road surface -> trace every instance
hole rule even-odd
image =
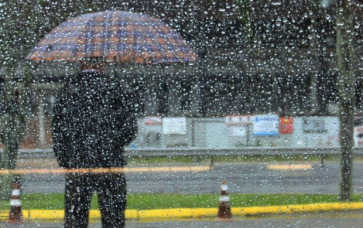
[[[319,163],[298,162],[284,163],[260,163],[254,162],[252,163],[217,163],[213,170],[209,170],[208,164],[166,164],[137,166],[133,165],[127,166],[134,171],[126,173],[128,190],[129,193],[179,193],[184,194],[207,193],[219,193],[221,181],[227,180],[230,193],[326,193],[336,194],[338,190],[340,171],[339,163],[335,162],[326,163],[322,168]],[[64,189],[64,174],[27,174],[23,176],[23,193],[61,193]],[[363,193],[363,165],[357,164],[353,168],[354,176],[353,181],[354,193]],[[177,170],[171,171],[165,171],[165,167],[180,167],[181,172]],[[201,171],[190,171],[190,167],[199,167]],[[145,171],[145,167],[150,168]],[[137,168],[141,168],[139,172]]]

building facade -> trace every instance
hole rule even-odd
[[[272,0],[252,1],[224,0],[201,1],[191,0],[152,1],[139,1],[129,0],[115,7],[119,10],[129,10],[149,14],[162,20],[171,26],[186,39],[199,55],[199,62],[186,64],[153,66],[132,64],[117,64],[109,66],[108,73],[118,75],[127,90],[137,93],[136,105],[140,119],[146,116],[160,116],[164,117],[179,116],[194,118],[199,117],[215,117],[222,118],[228,115],[242,115],[275,114],[279,116],[337,116],[337,77],[338,71],[336,62],[335,45],[336,8],[333,0],[318,1]],[[44,64],[36,65],[33,74],[34,78],[33,111],[39,118],[40,130],[43,120],[51,117],[52,105],[58,89],[66,78],[77,74],[79,65]],[[362,64],[360,60],[362,51],[362,4],[356,0],[355,25],[355,41],[357,66],[355,87],[356,93],[356,116],[362,113]]]

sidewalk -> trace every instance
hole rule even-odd
[[[243,207],[232,207],[231,209],[233,217],[241,217],[257,215],[286,214],[300,213],[317,212],[351,211],[358,210],[363,210],[363,202],[356,202],[352,203],[323,203],[315,204],[293,205],[269,206]],[[157,221],[181,219],[195,219],[216,218],[218,213],[218,208],[175,208],[171,209],[136,210],[126,210],[126,220],[149,221]],[[64,216],[64,210],[22,210],[24,221],[53,221],[58,222],[63,220]],[[9,210],[2,210],[0,213],[0,221],[7,221],[9,214]],[[90,219],[100,219],[100,214],[99,210],[90,210]]]
[[[363,220],[362,211],[355,211],[349,212],[313,213],[309,213],[297,214],[267,215],[256,217],[234,217],[230,220],[219,220],[214,217],[201,219],[167,219],[162,221],[148,220],[126,220],[126,228],[167,228],[171,227],[186,228],[194,227],[197,228],[205,227],[212,228],[235,228],[246,227],[257,228],[264,227],[295,228],[318,227],[341,228],[361,227]],[[25,221],[21,224],[8,224],[5,222],[0,222],[0,228],[19,228],[17,227],[32,228],[36,227],[43,228],[63,228],[63,222],[59,220],[55,221],[47,221],[49,222],[39,221],[35,222],[31,221]],[[91,220],[88,227],[91,228],[102,228],[101,224],[99,220]]]

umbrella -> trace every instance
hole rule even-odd
[[[75,62],[85,58],[94,57],[103,57],[111,61],[149,64],[185,62],[194,61],[198,59],[197,55],[182,37],[174,31],[166,24],[155,18],[144,14],[121,11],[105,11],[93,13],[85,14],[68,20],[64,22],[53,30],[42,39],[37,46],[33,48],[26,58],[35,62],[46,61],[66,61]]]

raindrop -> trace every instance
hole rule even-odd
[[[279,6],[283,3],[279,2],[272,2],[270,3],[274,6]]]

